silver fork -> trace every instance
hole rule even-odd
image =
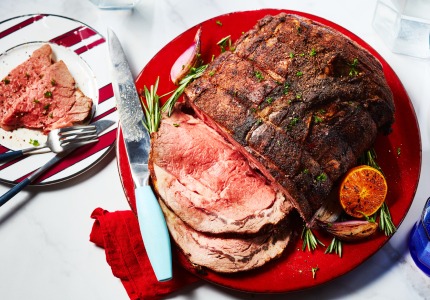
[[[65,127],[63,128],[55,129],[49,132],[46,143],[39,146],[26,148],[21,150],[9,151],[0,155],[0,161],[19,157],[27,153],[38,153],[40,150],[48,148],[55,153],[59,153],[65,151],[69,149],[79,147],[91,143],[95,142],[97,137],[97,131],[95,125],[77,125],[75,126]]]
[[[32,173],[23,180],[21,181],[0,197],[0,207],[17,194],[25,187],[31,183],[43,173],[63,158],[75,150],[75,149],[88,144],[98,142],[98,128],[94,125],[87,126],[76,126],[60,129],[51,134],[49,141],[43,146],[31,148],[30,152],[36,149],[49,148],[58,153],[41,167]]]

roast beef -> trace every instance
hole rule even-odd
[[[168,207],[182,220],[196,231],[214,234],[251,234],[256,233],[263,229],[268,229],[282,220],[288,214],[292,207],[279,190],[259,173],[251,168],[244,156],[216,132],[201,121],[177,109],[171,117],[163,119],[157,133],[153,134],[151,143],[150,168],[152,181],[160,196]]]
[[[0,124],[2,123],[1,120],[5,114],[7,114],[18,98],[20,98],[26,91],[27,87],[38,81],[43,75],[44,70],[52,64],[52,49],[47,43],[33,52],[30,58],[9,72],[0,83]]]
[[[72,125],[86,120],[90,115],[92,108],[92,99],[84,95],[77,87],[74,79],[63,61],[52,62],[50,57],[52,51],[49,45],[45,45],[34,52],[31,58],[13,70],[7,77],[7,85],[3,79],[3,86],[7,92],[3,93],[2,114],[0,120],[1,127],[8,130],[23,127],[34,129],[41,129],[46,133],[53,129]]]
[[[235,237],[226,238],[226,237],[210,235],[199,232],[191,228],[185,223],[175,214],[168,209],[164,202],[161,202],[161,206],[165,215],[170,234],[186,257],[194,264],[199,266],[208,268],[220,273],[233,273],[250,270],[259,267],[272,260],[280,256],[288,245],[293,235],[291,228],[288,224],[281,223],[273,231],[256,236],[239,238]]]
[[[282,13],[276,16],[268,16],[259,21],[253,29],[243,34],[234,45],[234,52],[224,52],[211,63],[203,75],[186,88],[186,102],[204,122],[219,132],[292,202],[306,221],[310,221],[313,214],[321,205],[338,178],[357,162],[357,158],[366,150],[370,148],[379,132],[388,133],[394,120],[394,104],[391,91],[385,79],[381,65],[369,52],[343,35],[317,22],[299,16]]]

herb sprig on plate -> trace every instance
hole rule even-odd
[[[191,68],[190,72],[179,82],[179,86],[174,90],[168,93],[161,96],[158,95],[157,92],[159,81],[158,77],[154,85],[151,85],[149,89],[145,86],[143,91],[141,94],[141,100],[144,111],[145,117],[145,121],[143,121],[144,126],[150,133],[158,131],[162,116],[162,113],[167,113],[168,116],[171,116],[175,104],[183,93],[187,85],[191,83],[195,79],[202,76],[208,65],[203,65],[195,68]],[[160,100],[167,95],[171,95],[165,103],[160,108]]]

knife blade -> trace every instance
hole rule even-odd
[[[35,180],[45,172],[59,161],[77,149],[73,148],[59,153],[52,158],[46,163],[34,172],[28,176],[28,177],[21,181],[8,191],[0,197],[0,207],[6,203],[18,193],[27,186]],[[100,135],[104,131],[116,122],[109,120],[99,120],[91,124],[96,126],[97,135]]]
[[[117,108],[121,125],[125,147],[135,187],[136,206],[137,210],[138,220],[144,244],[149,260],[158,281],[166,281],[172,279],[172,259],[170,239],[165,219],[163,213],[156,197],[149,184],[149,176],[148,163],[150,147],[150,136],[143,124],[145,118],[141,104],[126,57],[119,40],[112,30],[108,28],[108,45],[112,67],[113,87],[117,102]]]

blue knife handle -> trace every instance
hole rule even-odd
[[[18,150],[16,151],[11,151],[1,154],[0,155],[0,161],[3,161],[14,158],[19,157],[23,155],[23,151],[22,150]]]
[[[7,192],[0,197],[0,207],[13,197],[25,187],[32,182],[31,181],[29,178],[27,178],[17,184]]]
[[[144,244],[148,257],[158,281],[169,281],[172,277],[172,257],[170,239],[169,234],[164,216],[160,206],[150,186],[143,186],[135,189],[137,211],[139,224]]]

